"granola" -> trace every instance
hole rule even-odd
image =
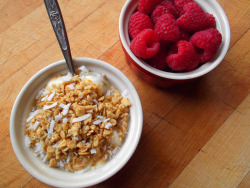
[[[24,131],[27,146],[34,149],[35,154],[41,158],[43,162],[48,163],[49,167],[57,167],[69,171],[75,171],[82,172],[90,169],[98,165],[102,164],[111,159],[121,146],[125,139],[128,126],[130,102],[127,97],[123,97],[115,88],[109,85],[106,76],[98,73],[90,72],[83,66],[77,70],[78,75],[73,76],[69,74],[65,76],[60,76],[53,78],[48,84],[45,89],[41,90],[36,97],[35,106],[26,121],[26,127]]]

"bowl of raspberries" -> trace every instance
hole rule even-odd
[[[121,12],[119,22],[119,30],[120,40],[129,66],[138,77],[155,86],[167,88],[180,83],[184,83],[199,78],[211,71],[218,66],[225,56],[228,50],[230,42],[230,26],[226,14],[216,0],[211,0],[207,1],[201,0],[127,0]]]

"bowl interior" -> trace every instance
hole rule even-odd
[[[196,0],[197,3],[202,7],[204,11],[214,15],[216,22],[216,27],[222,35],[222,43],[216,54],[214,58],[208,62],[200,66],[194,70],[189,72],[179,73],[175,73],[167,72],[156,69],[152,67],[146,63],[141,59],[136,57],[131,51],[129,47],[130,45],[130,40],[128,32],[128,24],[130,16],[136,11],[139,1],[128,0],[125,4],[120,15],[119,26],[119,31],[121,42],[124,48],[129,55],[134,61],[138,65],[154,75],[157,75],[163,78],[181,80],[196,78],[201,76],[209,72],[215,68],[222,61],[228,50],[230,42],[230,28],[229,23],[227,17],[225,13],[217,1],[215,0],[206,1],[202,0]]]
[[[68,72],[65,61],[60,61],[47,66],[36,74],[28,81],[19,94],[14,104],[12,111],[10,122],[10,133],[12,145],[15,153],[19,161],[28,172],[36,178],[43,182],[53,186],[62,187],[78,187],[89,186],[103,181],[111,176],[124,166],[133,153],[138,143],[142,129],[142,109],[139,97],[134,87],[127,77],[117,69],[110,65],[99,60],[84,58],[75,58],[74,61],[76,67],[84,65],[90,70],[105,74],[113,86],[117,88],[121,92],[127,89],[128,93],[128,97],[131,102],[129,126],[126,140],[121,149],[115,157],[104,165],[92,171],[80,174],[72,173],[49,167],[45,164],[37,157],[34,154],[31,150],[26,148],[24,141],[24,133],[23,135],[25,121],[34,103],[35,97],[40,89],[44,88],[49,79],[54,75],[65,74]]]

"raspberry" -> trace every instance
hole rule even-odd
[[[129,21],[128,28],[130,36],[132,39],[136,37],[136,35],[140,33],[142,30],[147,29],[153,29],[154,27],[152,22],[148,15],[138,12],[136,12],[131,16]]]
[[[163,45],[162,42],[159,50],[157,54],[153,57],[149,59],[148,59],[147,63],[153,67],[157,69],[162,70],[166,69],[168,66],[166,62],[166,58],[168,50],[169,50],[169,46]]]
[[[162,2],[162,0],[139,0],[138,11],[142,13],[150,15],[158,4]]]
[[[187,32],[183,31],[180,31],[180,36],[179,40],[184,40],[189,41],[190,40],[190,36]]]
[[[199,63],[199,56],[196,52],[193,46],[190,42],[184,41],[179,41],[177,44],[173,45],[166,59],[166,61],[169,67],[176,71],[190,71],[197,67]]]
[[[152,29],[145,29],[139,33],[132,41],[130,45],[130,48],[133,53],[137,56],[141,58],[147,59],[152,57],[157,54],[158,50],[159,50],[160,46],[159,40],[157,36]]]
[[[180,16],[185,13],[183,9],[184,5],[191,2],[195,2],[192,0],[175,0],[174,2],[174,6],[175,6],[179,14],[179,16]]]
[[[185,31],[189,32],[193,32],[203,30],[207,28],[208,28],[208,26],[207,17],[205,13],[202,9],[197,3],[193,2],[194,3],[188,3],[184,6],[183,10],[186,12],[183,15],[178,18],[177,22],[180,28]]]
[[[172,14],[176,19],[178,16],[178,15],[177,11],[172,2],[168,0],[165,0],[163,1],[158,5],[157,6],[153,12],[151,16],[152,19],[155,24],[160,16],[166,13]]]
[[[208,13],[205,13],[206,15],[209,28],[215,28],[216,27],[216,23],[215,19],[213,15]]]
[[[212,58],[213,58],[217,51],[222,41],[222,36],[220,32],[216,29],[214,28],[210,28],[208,29],[203,31],[197,32],[191,37],[190,41],[200,53],[200,62],[203,63],[207,62],[208,61]]]
[[[168,40],[174,42],[179,39],[180,35],[179,27],[178,26],[175,20],[173,15],[166,13],[167,14],[163,14],[157,21],[155,25],[155,29],[154,30],[157,35],[158,35],[159,39],[164,40]]]

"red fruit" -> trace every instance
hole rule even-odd
[[[147,29],[153,29],[154,27],[152,22],[148,15],[138,12],[136,12],[131,16],[129,21],[128,28],[130,36],[132,39],[136,37],[136,35],[140,33],[142,30]]]
[[[208,26],[207,17],[205,13],[202,9],[197,3],[193,2],[191,3],[187,3],[184,7],[183,9],[185,13],[181,16],[179,18],[177,21],[178,24],[181,29],[188,32],[194,32],[206,29]]]
[[[205,13],[207,17],[207,20],[209,28],[215,28],[216,27],[216,23],[215,19],[213,15],[208,13]]]
[[[179,27],[178,26],[175,20],[173,15],[167,13],[163,15],[162,15],[157,21],[155,25],[155,29],[154,30],[155,32],[158,36],[160,40],[168,40],[174,42],[179,39],[180,35]]]
[[[190,41],[200,53],[200,62],[203,63],[207,62],[208,61],[213,58],[217,51],[222,41],[222,36],[220,32],[216,29],[214,28],[210,28],[208,29],[203,31],[197,32],[191,37]]]
[[[192,0],[175,0],[174,2],[174,6],[175,6],[179,14],[179,16],[180,16],[185,13],[183,9],[184,5],[191,2],[195,2]]]
[[[161,17],[163,14],[167,13],[171,14],[176,18],[178,17],[178,13],[172,2],[168,0],[165,0],[163,1],[158,5],[157,6],[153,12],[151,16],[152,19],[155,24],[160,16]]]
[[[138,57],[146,59],[151,58],[155,55],[156,55],[160,47],[159,39],[158,38],[154,31],[150,29],[145,29],[139,33],[132,41],[130,45],[130,48],[133,53]]]
[[[162,2],[162,0],[139,0],[138,11],[142,13],[150,15],[158,4]]]
[[[187,32],[183,31],[180,31],[180,36],[179,40],[184,40],[189,41],[190,40],[190,36]]]
[[[194,69],[198,66],[199,62],[199,56],[196,52],[193,46],[190,42],[184,41],[179,41],[178,43],[173,46],[172,47],[166,59],[166,61],[169,67],[176,71],[190,71]]]
[[[161,44],[160,48],[157,54],[152,58],[148,59],[147,63],[153,67],[157,69],[162,70],[166,69],[168,66],[166,62],[166,58],[168,50],[169,50],[169,46],[168,46]]]

